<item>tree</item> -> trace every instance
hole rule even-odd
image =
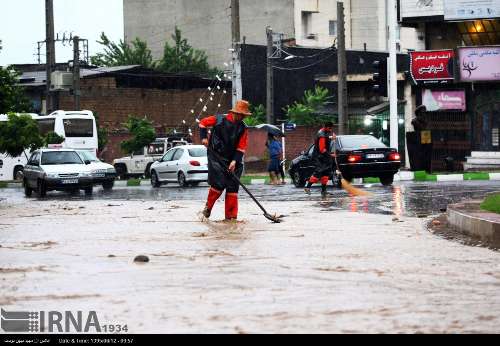
[[[285,110],[290,121],[299,125],[317,125],[321,124],[327,120],[331,120],[324,116],[319,115],[318,112],[332,98],[329,94],[329,90],[320,86],[316,86],[315,90],[305,90],[304,97],[301,102],[296,102],[292,105],[287,106]]]
[[[130,45],[121,40],[117,43],[110,41],[103,31],[100,36],[101,41],[96,41],[101,45],[105,46],[104,53],[99,53],[91,57],[91,64],[97,66],[104,66],[109,67],[113,66],[136,65],[140,65],[147,68],[154,68],[155,64],[153,61],[151,50],[147,47],[147,43],[137,38],[133,41],[132,41]]]
[[[46,145],[55,144],[60,144],[64,142],[65,140],[65,138],[61,136],[54,132],[48,132],[45,137],[44,140],[44,141]]]
[[[17,85],[17,78],[20,74],[11,66],[4,68],[0,66],[0,114],[5,114],[10,112],[19,113],[32,112],[32,107],[31,103],[24,93],[24,89]]]
[[[204,51],[193,48],[182,35],[181,30],[175,27],[175,33],[171,36],[174,43],[173,47],[166,41],[164,51],[163,58],[159,61],[157,66],[160,71],[168,73],[179,73],[188,72],[202,74],[214,75],[221,72],[216,69],[209,66],[206,53]]]
[[[45,143],[44,138],[40,135],[37,123],[30,115],[26,114],[17,115],[9,112],[8,117],[8,121],[0,122],[0,152],[12,157],[17,157],[23,154],[28,149],[32,151],[42,147]]]
[[[256,106],[252,105],[250,106],[250,110],[252,114],[251,116],[247,117],[246,117],[244,121],[247,126],[255,126],[257,125],[266,123],[266,111],[265,107],[261,104]]]
[[[142,119],[130,116],[125,124],[124,124],[126,128],[133,137],[129,140],[121,142],[121,147],[123,151],[129,154],[133,154],[133,153],[143,149],[146,146],[153,142],[156,137],[155,129],[152,125],[152,123],[145,118]]]

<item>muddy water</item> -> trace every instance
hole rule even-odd
[[[311,201],[265,202],[271,212],[279,211],[288,215],[285,223],[273,225],[261,216],[259,210],[247,200],[241,201],[241,223],[201,222],[196,218],[201,203],[187,200],[164,201],[162,197],[154,200],[62,200],[59,195],[43,201],[9,198],[0,205],[0,306],[7,310],[97,310],[101,323],[127,324],[131,332],[212,332],[235,333],[270,332],[449,332],[500,332],[500,254],[483,248],[468,247],[436,237],[425,230],[422,219],[404,216],[393,222],[394,205],[405,205],[405,197],[399,202],[390,195],[386,197],[375,196],[373,200],[356,200],[356,209],[348,196],[342,196],[347,204],[335,201]],[[391,215],[371,214],[370,208],[385,201]],[[132,260],[138,255],[147,255],[151,262],[136,265]],[[223,219],[222,206],[219,202],[213,220]]]

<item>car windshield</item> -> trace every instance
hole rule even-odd
[[[207,155],[207,149],[205,148],[194,148],[188,150],[190,157],[198,158],[202,157],[206,157]]]
[[[99,162],[99,161],[95,155],[90,152],[86,151],[79,151],[78,154],[86,161],[95,162]]]
[[[59,152],[46,152],[42,153],[41,165],[52,165],[79,164],[83,164],[83,162],[79,155],[75,152],[71,151],[61,151]]]
[[[347,137],[340,137],[340,141],[343,148],[356,149],[360,149],[381,148],[385,148],[386,146],[376,138],[372,136],[349,136]]]

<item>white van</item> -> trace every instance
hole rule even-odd
[[[91,111],[64,111],[60,110],[54,112],[47,116],[40,116],[36,114],[29,114],[37,121],[40,134],[45,135],[50,132],[54,132],[66,139],[61,145],[61,148],[89,151],[94,155],[97,155],[98,143],[98,137],[95,117]],[[22,171],[27,162],[30,152],[26,150],[25,155],[13,158],[1,153],[0,154],[0,181],[11,181],[17,179],[18,172]],[[7,121],[9,116],[0,114],[0,121]]]

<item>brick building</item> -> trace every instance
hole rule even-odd
[[[103,152],[103,159],[109,163],[115,158],[125,155],[120,151],[120,142],[127,138],[127,134],[123,126],[129,115],[140,117],[144,116],[152,121],[158,135],[168,133],[174,130],[187,133],[188,129],[196,127],[196,115],[200,113],[206,104],[206,111],[202,114],[213,114],[227,111],[231,104],[231,86],[230,82],[201,78],[197,76],[164,74],[137,66],[126,66],[113,68],[81,69],[81,108],[93,111],[99,119],[99,126],[108,130],[109,143]],[[41,113],[44,108],[44,99],[45,71],[25,71],[22,76],[20,81],[27,89],[27,93],[33,101],[37,112]],[[67,91],[60,91],[58,95],[58,109],[74,110],[74,97]],[[37,65],[39,69],[44,69],[44,65]]]

